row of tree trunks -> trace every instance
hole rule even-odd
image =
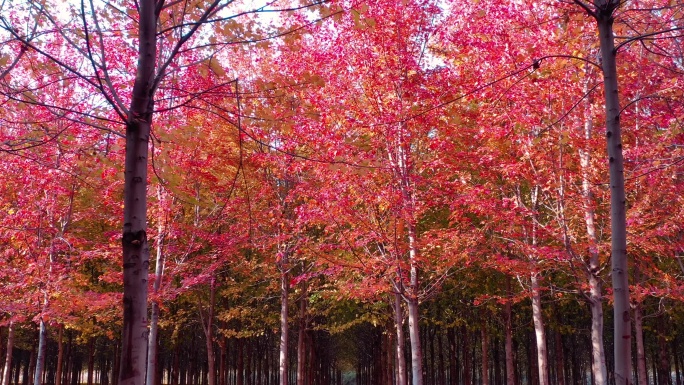
[[[467,323],[449,327],[441,323],[424,323],[421,327],[421,339],[425,342],[424,379],[426,385],[450,385],[475,384],[506,385],[506,335],[510,334],[512,372],[519,385],[538,385],[538,373],[535,335],[531,321],[521,323],[526,317],[505,314],[509,306],[504,306],[499,321],[492,315],[485,317],[479,312],[466,315]],[[293,384],[299,380],[304,385],[333,385],[341,378],[348,380],[357,372],[360,381],[383,385],[397,384],[396,333],[393,321],[383,328],[376,327],[360,337],[369,344],[358,342],[359,360],[354,371],[346,374],[339,372],[337,351],[335,347],[337,336],[330,336],[324,332],[300,327],[303,342],[298,346],[294,340],[290,348],[303,362],[299,369],[296,361],[289,364],[287,374]],[[41,384],[59,384],[67,385],[90,384],[115,385],[117,361],[115,344],[104,337],[77,340],[75,331],[54,327],[47,338],[45,369],[39,379]],[[682,385],[684,362],[681,356],[683,338],[679,325],[665,313],[654,313],[655,306],[649,306],[648,328],[643,328],[642,306],[636,306],[635,313],[636,342],[647,340],[634,351],[644,353],[642,358],[634,357],[634,376],[642,385]],[[278,334],[272,332],[256,337],[239,339],[218,337],[216,358],[216,381],[223,385],[276,385],[278,381]],[[591,339],[589,333],[562,335],[552,324],[547,331],[549,338],[549,376],[551,384],[578,385],[595,381],[591,369]],[[161,346],[156,385],[208,385],[208,366],[205,343],[188,337],[170,346]],[[6,343],[17,333],[13,324],[12,332],[8,326],[0,332],[5,357],[1,366],[10,368],[2,372],[2,379],[10,384],[29,385],[35,382],[37,343],[26,346],[26,337],[37,337],[36,330],[21,329],[19,347]],[[581,327],[587,318],[580,318],[570,322],[575,327]],[[643,380],[638,374],[639,362],[644,364]],[[517,304],[517,309],[524,308],[526,304]]]

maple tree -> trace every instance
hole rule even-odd
[[[2,122],[0,163],[9,176],[0,190],[0,208],[3,212],[0,299],[6,344],[3,384],[24,381],[77,382],[77,354],[87,354],[88,384],[99,370],[103,384],[119,372],[124,383],[289,384],[340,384],[355,375],[357,384],[563,383],[632,383],[630,347],[634,338],[637,382],[667,384],[670,372],[681,381],[682,238],[681,217],[681,7],[664,1],[528,3],[407,0],[400,3],[376,0],[356,3],[277,2],[262,6],[223,1],[84,2],[60,8],[50,2],[18,2],[2,14],[4,44],[1,58]],[[117,307],[123,282],[125,310],[123,342],[117,346],[122,325]],[[117,232],[121,207],[125,213],[124,243]],[[156,246],[156,268],[148,267],[150,245]],[[59,358],[38,354],[58,344]],[[122,246],[125,259],[123,276],[117,267]],[[603,315],[604,303],[612,305],[617,313]],[[616,324],[604,336],[604,318]],[[615,347],[614,354],[604,354],[604,343]]]

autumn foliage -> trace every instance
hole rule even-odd
[[[684,260],[683,97],[682,5],[662,0],[525,2],[447,0],[277,1],[262,5],[229,1],[128,1],[67,3],[25,0],[0,4],[0,170],[0,318],[4,384],[77,383],[80,371],[88,372],[88,383],[230,384],[337,385],[354,378],[357,384],[578,384],[591,378],[598,385],[621,379],[625,348],[635,364],[632,383],[681,384],[684,379]],[[627,270],[616,267],[615,182],[608,174],[617,159],[605,144],[618,149],[625,162],[617,171],[624,179]],[[604,23],[612,28],[618,92],[606,93],[609,68],[600,49]],[[150,309],[152,343],[147,348],[147,319],[130,324],[135,302]],[[623,334],[611,310],[628,297]],[[628,277],[628,291],[610,281],[619,271]],[[126,352],[132,332],[142,353]],[[39,339],[47,354],[40,362]],[[615,96],[619,109],[607,110]],[[615,131],[621,142],[610,144]]]

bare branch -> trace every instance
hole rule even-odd
[[[590,6],[583,1],[581,0],[573,0],[574,3],[579,6],[586,11],[588,15],[596,19],[597,17],[597,15],[594,10],[592,10]]]
[[[666,30],[663,30],[645,34],[629,38],[625,40],[620,43],[614,48],[614,52],[617,53],[621,47],[630,43],[636,41],[642,40],[650,37],[659,35],[675,31],[684,30],[684,27],[677,27]]]

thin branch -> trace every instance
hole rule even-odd
[[[597,17],[597,15],[594,10],[591,9],[590,6],[583,1],[579,0],[573,0],[574,3],[582,8],[586,11],[588,15],[596,19]]]
[[[655,36],[675,31],[683,30],[684,27],[676,27],[667,30],[663,30],[645,34],[629,38],[625,40],[620,43],[614,48],[614,52],[617,53],[621,47],[630,43],[648,38],[649,37]]]

